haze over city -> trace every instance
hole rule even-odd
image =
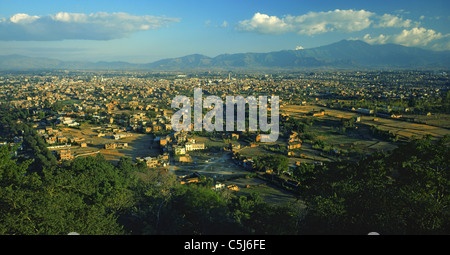
[[[45,57],[68,61],[125,61],[133,63],[147,63],[166,58],[180,57],[191,54],[201,54],[211,57],[226,53],[267,52],[285,50],[301,50],[330,44],[343,40],[361,40],[371,44],[386,44],[390,43],[439,51],[450,50],[448,16],[449,1],[284,1],[171,1],[9,1],[0,3],[0,55],[16,54],[33,57]]]

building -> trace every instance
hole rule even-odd
[[[61,150],[56,154],[58,154],[58,158],[61,160],[68,160],[72,159],[71,151],[69,150]]]
[[[374,112],[374,111],[370,109],[359,108],[358,107],[357,112],[364,114],[373,114]]]
[[[229,185],[228,184],[227,189],[235,191],[239,191],[240,190],[237,185]]]
[[[236,151],[240,150],[240,144],[238,143],[230,143],[230,148],[232,151]]]
[[[319,112],[315,111],[317,112],[311,112],[312,116],[324,116],[325,112],[323,111],[317,111]]]
[[[162,147],[168,144],[166,143],[168,142],[166,138],[160,138],[159,143],[161,147]]]
[[[201,150],[205,149],[205,144],[203,143],[191,143],[189,142],[185,144],[185,146],[186,152],[191,151],[197,150]]]
[[[224,188],[225,188],[225,184],[221,183],[216,183],[212,188],[212,190],[220,190]]]
[[[177,157],[179,158],[174,159],[179,162],[191,162],[193,161],[191,157],[189,156],[191,155],[183,155],[181,156]]]
[[[180,178],[180,183],[183,184],[193,183],[197,183],[199,182],[199,178],[201,175],[199,173],[195,172],[195,173],[185,176],[181,176],[177,177]]]
[[[301,148],[301,143],[299,142],[290,142],[289,144],[288,142],[287,149],[290,150],[297,149]]]
[[[67,143],[68,141],[67,137],[63,136],[58,136],[57,138],[57,142],[60,143]]]
[[[226,136],[227,139],[234,140],[238,140],[239,138],[239,134],[233,133],[227,133]]]
[[[153,168],[157,167],[158,163],[158,162],[157,158],[147,157],[143,158],[135,158],[139,161],[142,161],[148,166],[146,167]]]
[[[172,149],[174,150],[174,154],[177,155],[182,155],[186,154],[186,148],[182,146],[176,146]]]
[[[46,139],[45,140],[47,144],[55,144],[57,142],[57,138],[52,136],[53,137],[49,137]]]
[[[74,120],[70,117],[59,117],[58,119],[58,123],[61,124],[69,126],[77,126],[80,124]]]
[[[118,148],[122,149],[128,147],[128,143],[108,143],[110,144],[105,144],[105,147],[103,148],[108,149],[114,149]]]
[[[116,144],[115,143],[111,143],[109,144],[105,144],[104,148],[107,149],[116,149]]]
[[[184,132],[177,132],[174,134],[175,140],[176,138],[177,143],[181,143],[186,141],[187,137],[186,138],[186,133]]]

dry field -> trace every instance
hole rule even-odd
[[[409,115],[403,116],[413,118],[419,122],[424,123],[428,125],[440,127],[450,129],[450,114],[433,114],[429,116],[425,115]]]
[[[81,129],[67,128],[65,127],[61,129],[64,136],[69,137],[84,138],[84,142],[89,146],[83,149],[76,145],[71,147],[72,154],[76,157],[90,154],[101,153],[109,161],[118,161],[123,156],[129,157],[133,159],[137,157],[156,156],[160,152],[156,146],[152,147],[153,139],[151,135],[144,134],[132,133],[132,136],[122,138],[118,140],[115,140],[107,136],[103,137],[97,137],[98,132],[95,131],[98,127],[90,125],[83,125]],[[121,149],[104,149],[104,145],[108,143],[127,143],[129,147]]]
[[[400,120],[362,115],[356,112],[350,112],[333,109],[328,109],[328,108],[315,105],[304,106],[292,105],[282,107],[281,112],[284,113],[291,115],[289,116],[300,117],[304,114],[308,113],[312,111],[317,111],[321,109],[325,109],[325,116],[319,116],[316,118],[325,118],[329,117],[342,118],[348,118],[361,116],[361,124],[365,124],[371,126],[376,126],[380,129],[393,132],[394,134],[398,134],[401,139],[410,139],[414,136],[418,138],[421,138],[426,135],[432,135],[433,139],[438,139],[446,135],[450,135],[450,130],[440,127],[423,124],[412,123]]]

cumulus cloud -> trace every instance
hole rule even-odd
[[[370,26],[373,21],[369,18],[376,14],[363,10],[342,10],[336,9],[336,10],[325,12],[312,12],[299,16],[295,16],[287,15],[280,18],[276,16],[270,16],[266,14],[256,13],[251,19],[240,21],[238,24],[237,29],[241,31],[248,31],[266,34],[280,34],[288,32],[295,32],[299,34],[314,35],[333,31],[342,32],[349,32],[360,31]]]
[[[450,45],[449,40],[450,34],[444,35],[441,33],[439,33],[432,29],[428,29],[421,27],[415,27],[409,30],[405,29],[398,34],[390,35],[385,35],[381,34],[378,36],[373,37],[369,34],[367,34],[362,38],[353,38],[356,39],[360,39],[370,44],[381,44],[392,43],[412,47],[424,47],[426,46],[434,50],[450,50]]]
[[[393,36],[393,42],[399,44],[406,46],[425,46],[432,41],[443,38],[443,36],[441,33],[437,33],[433,29],[419,28],[415,27],[410,30],[404,30],[399,34]]]
[[[126,37],[135,32],[156,29],[169,24],[180,21],[178,18],[158,17],[148,15],[142,16],[136,16],[125,13],[108,13],[102,12],[89,14],[60,12],[56,14],[43,16],[32,16],[22,13],[18,13],[7,19],[0,19],[0,40],[7,41],[50,41],[70,39],[99,40],[111,40]]]
[[[381,34],[380,35],[376,37],[372,37],[370,34],[366,34],[363,38],[362,40],[370,44],[383,44],[387,43],[390,38],[390,36],[389,35],[385,35]]]
[[[252,19],[240,21],[238,25],[238,30],[245,31],[249,31],[261,33],[266,34],[281,34],[292,30],[292,26],[284,21],[284,19],[281,19],[275,16],[270,16],[266,14],[255,13]]]
[[[341,10],[337,9],[335,10],[320,12],[309,12],[303,15],[298,16],[286,15],[278,17],[260,13],[255,13],[252,18],[240,21],[237,25],[235,29],[246,32],[254,32],[264,34],[272,34],[277,35],[287,33],[296,33],[300,35],[305,35],[312,36],[325,33],[334,32],[349,33],[362,31],[370,29],[370,33],[374,32],[374,29],[386,29],[384,33],[374,36],[368,33],[362,38],[352,38],[350,39],[362,40],[372,44],[380,44],[393,43],[408,46],[425,47],[433,49],[450,49],[450,44],[449,42],[450,34],[444,35],[434,30],[422,27],[420,20],[424,20],[425,16],[420,16],[419,21],[414,21],[400,16],[409,13],[401,9],[394,14],[385,13],[381,15],[365,10]]]
[[[305,48],[302,46],[298,46],[294,49],[297,50],[302,50]]]
[[[404,19],[401,17],[394,15],[389,14],[385,14],[379,17],[379,23],[374,25],[374,27],[398,27],[396,28],[405,27],[410,27],[412,22],[410,19]]]

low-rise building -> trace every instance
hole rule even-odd
[[[61,160],[68,160],[72,159],[71,151],[69,150],[61,150],[57,152],[58,158]]]
[[[191,143],[189,142],[185,144],[185,146],[186,152],[190,151],[201,150],[205,149],[205,144],[203,143]]]

